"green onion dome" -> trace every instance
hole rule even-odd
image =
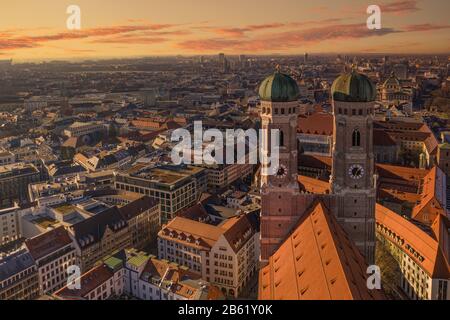
[[[332,86],[331,90],[332,96],[334,101],[347,102],[371,102],[376,100],[376,89],[374,85],[370,79],[366,75],[358,73],[355,71],[350,72],[352,73],[347,73],[340,76],[335,80]]]
[[[277,102],[288,102],[297,101],[300,93],[299,88],[296,81],[288,75],[282,73],[278,71],[272,75],[266,78],[261,84],[259,90],[259,96],[262,101]]]

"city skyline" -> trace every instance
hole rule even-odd
[[[169,2],[132,0],[130,5],[116,3],[107,5],[105,1],[90,2],[81,0],[76,3],[81,9],[81,31],[66,30],[66,21],[69,16],[65,11],[72,2],[47,0],[36,3],[27,0],[14,3],[8,3],[0,15],[0,59],[13,59],[17,61],[28,61],[60,59],[107,58],[119,58],[176,55],[209,55],[221,52],[227,54],[268,55],[273,54],[292,55],[306,53],[346,53],[365,54],[376,53],[399,54],[405,53],[428,54],[447,54],[450,50],[448,43],[448,21],[445,8],[450,9],[450,4],[439,1],[399,0],[376,3],[381,9],[381,30],[369,30],[366,25],[368,1],[336,1],[331,4],[321,0],[311,4],[288,0],[275,3],[259,3],[255,1],[247,1],[243,4],[232,0],[225,3],[210,3],[203,1],[194,7],[180,1]]]

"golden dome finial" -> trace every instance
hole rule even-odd
[[[275,68],[276,70],[276,72],[280,73],[281,69],[281,68],[280,64],[277,64]]]

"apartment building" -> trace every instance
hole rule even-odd
[[[71,125],[63,132],[65,136],[70,137],[80,137],[91,134],[97,132],[102,132],[106,131],[105,125],[91,122],[82,123],[84,122],[76,122]]]
[[[91,152],[77,153],[73,159],[75,163],[77,163],[86,169],[90,173],[98,173],[105,170],[122,169],[128,169],[135,160],[145,155],[146,153],[146,147],[142,143],[141,145],[133,146],[126,148],[122,148],[120,147],[112,151]]]
[[[5,165],[13,164],[16,160],[16,157],[13,153],[6,150],[0,148],[0,166]]]
[[[160,207],[159,202],[154,199],[147,196],[144,196],[139,199],[128,204],[120,208],[119,210],[123,217],[128,222],[128,228],[131,238],[131,243],[133,247],[139,249],[144,247],[156,240],[158,231],[160,230],[161,222]]]
[[[9,165],[0,166],[0,206],[11,204],[15,201],[23,202],[27,202],[28,184],[40,181],[40,173],[34,165],[30,164],[17,163]]]
[[[123,285],[124,269],[121,261],[115,258],[107,259],[104,263],[93,268],[86,272],[70,286],[66,286],[53,294],[54,298],[61,300],[106,300],[115,297],[121,296],[123,292]],[[74,286],[78,283],[79,285],[79,290]]]
[[[152,168],[140,165],[136,166],[126,171],[117,173],[115,180],[115,189],[120,190],[133,192],[148,196],[157,200],[160,204],[162,219],[162,224],[175,217],[177,212],[194,204],[202,193],[207,190],[207,173],[205,169],[200,167],[181,165],[179,166],[169,165]]]
[[[63,300],[103,300],[117,298],[123,294],[142,300],[216,300],[225,298],[219,289],[200,279],[198,275],[189,272],[186,268],[169,262],[165,260],[159,260],[152,256],[133,248],[119,251],[112,256],[105,259],[103,263],[88,271],[79,278],[80,289],[71,289],[67,286],[55,293],[54,297]]]
[[[78,265],[75,246],[67,231],[62,227],[57,228],[25,241],[25,245],[33,258],[38,270],[40,295],[50,294],[61,288],[67,284],[68,272],[69,267]]]
[[[253,173],[254,165],[250,164],[225,164],[205,166],[207,170],[208,176],[208,189],[217,190],[225,188],[233,183],[239,179],[243,179],[250,176]]]
[[[92,267],[98,261],[118,250],[124,249],[131,246],[131,236],[129,232],[127,220],[125,220],[117,207],[112,207],[88,218],[71,226],[68,229],[71,236],[75,241],[77,256],[82,271],[85,271]]]
[[[29,300],[38,297],[39,293],[39,280],[37,268],[30,253],[25,249],[21,249],[13,253],[4,257],[0,257],[0,300]]]
[[[243,214],[223,221],[216,225],[179,217],[175,218],[162,228],[158,236],[158,257],[187,267],[193,272],[199,274],[201,278],[219,287],[224,294],[231,297],[238,297],[256,270],[259,257],[259,233],[254,214]]]
[[[388,250],[398,264],[402,274],[401,278],[397,284],[410,299],[417,300],[450,300],[450,275],[448,242],[449,240],[449,228],[450,224],[448,218],[442,214],[436,217],[431,226],[427,226],[416,220],[407,219],[385,207],[377,204],[376,211],[376,237]]]
[[[135,277],[134,285],[129,288],[132,296],[136,297],[143,300],[213,300],[224,299],[224,296],[218,288],[201,279],[200,275],[190,272],[188,268],[165,260],[160,260],[153,256],[149,256],[135,251],[127,253],[132,255],[127,264],[129,270],[136,268],[132,265],[139,261],[146,261],[141,263],[142,267],[139,272]]]
[[[3,209],[0,209],[0,246],[9,242],[16,240],[20,238],[20,231],[19,218],[17,213],[20,209],[20,206],[16,203],[11,207]]]

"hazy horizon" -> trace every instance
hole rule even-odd
[[[179,0],[130,0],[126,2],[100,0],[94,1],[78,0],[76,4],[81,8],[81,31],[71,31],[66,28],[68,6],[74,4],[69,0],[21,0],[4,4],[0,16],[0,59],[11,59],[18,61],[78,60],[136,58],[159,56],[207,56],[222,52],[228,55],[300,55],[304,52],[315,54],[412,54],[416,55],[427,54],[440,55],[449,53],[450,27],[448,20],[450,1],[432,0],[384,0],[377,3],[381,8],[381,30],[368,30],[366,24],[368,6],[374,3],[363,0],[339,0],[331,3],[325,0],[318,0],[313,3],[295,0],[280,0],[276,2],[251,0],[245,1],[232,0],[217,2],[198,0],[194,4]]]

